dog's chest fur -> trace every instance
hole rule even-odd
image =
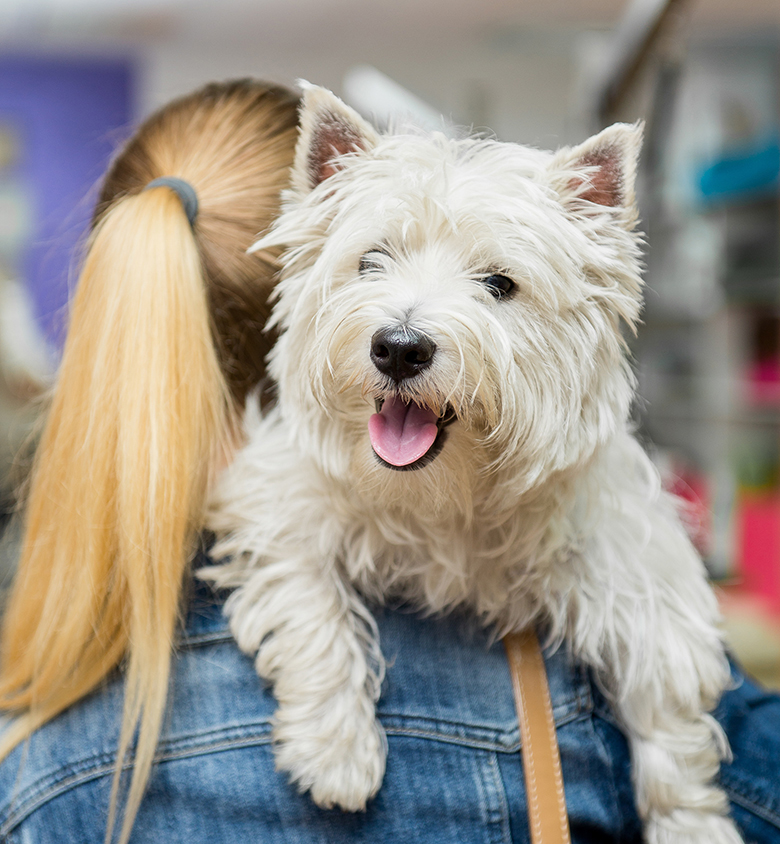
[[[529,611],[521,609],[520,604],[531,600],[541,572],[552,561],[542,560],[544,539],[534,542],[530,539],[541,527],[525,517],[521,507],[503,523],[494,525],[494,513],[487,517],[478,508],[467,516],[458,511],[416,518],[403,509],[360,513],[343,532],[344,542],[340,561],[348,578],[370,597],[383,600],[409,599],[424,609],[439,611],[466,604],[491,620],[502,620],[509,607],[527,617]]]

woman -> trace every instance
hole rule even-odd
[[[292,159],[297,132],[297,95],[250,80],[209,86],[162,109],[143,124],[113,164],[102,189],[76,294],[60,370],[31,476],[19,572],[3,619],[0,706],[17,716],[0,741],[0,756],[98,685],[123,661],[127,679],[118,758],[123,760],[137,730],[135,757],[120,840],[126,840],[149,773],[165,706],[172,640],[181,608],[181,592],[198,529],[208,481],[227,459],[239,436],[236,421],[247,394],[260,378],[269,340],[262,332],[276,256],[246,256],[246,249],[273,219]],[[120,782],[116,775],[112,789],[110,831]]]

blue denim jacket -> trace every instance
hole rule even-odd
[[[519,736],[510,679],[503,649],[462,616],[433,620],[398,611],[377,611],[388,672],[378,710],[388,736],[389,751],[384,785],[364,813],[320,810],[275,770],[270,741],[275,701],[230,637],[221,609],[221,598],[202,584],[196,590],[174,667],[170,710],[159,748],[158,762],[130,840],[136,844],[197,844],[361,842],[380,844],[407,840],[416,844],[478,844],[529,841]],[[122,683],[118,677],[43,728],[0,765],[0,841],[9,844],[102,844],[122,706]],[[642,841],[632,792],[627,745],[590,676],[561,650],[546,657],[574,844]],[[718,711],[733,744],[734,762],[723,767],[722,780],[731,798],[734,815],[749,842],[780,842],[780,699],[745,680],[725,696]]]

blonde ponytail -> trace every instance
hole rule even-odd
[[[123,757],[136,726],[140,723],[133,782],[147,778],[164,707],[181,584],[204,499],[209,465],[213,466],[229,425],[230,401],[212,343],[203,274],[191,229],[176,194],[164,187],[127,198],[113,208],[96,229],[73,304],[71,324],[52,407],[36,459],[27,511],[25,543],[16,590],[25,592],[25,601],[11,600],[4,626],[1,700],[5,708],[26,709],[29,728],[44,722],[90,691],[127,651],[126,705],[120,753]],[[133,815],[140,795],[132,786],[127,811]]]
[[[196,540],[210,478],[234,446],[235,418],[242,394],[225,376],[224,344],[213,323],[213,297],[248,285],[222,265],[215,282],[213,250],[209,251],[209,230],[222,233],[218,250],[242,253],[232,260],[245,267],[243,251],[259,229],[242,217],[230,242],[225,242],[226,215],[219,213],[219,202],[230,202],[229,192],[219,192],[220,178],[232,185],[237,174],[227,165],[247,155],[241,146],[231,157],[200,155],[205,187],[195,233],[177,196],[168,186],[117,195],[100,211],[72,305],[70,325],[54,396],[33,466],[25,517],[25,533],[18,574],[4,617],[0,653],[0,707],[17,716],[0,737],[0,759],[30,733],[95,688],[124,659],[125,705],[106,841],[114,826],[121,768],[135,737],[134,765],[119,840],[126,843],[149,776],[165,708],[172,648],[179,616],[182,585]],[[255,131],[266,171],[262,190],[278,190],[285,181],[295,136],[295,99],[285,94],[283,114],[273,129],[281,153],[270,157],[261,132]],[[209,88],[185,102],[195,117],[238,99],[245,110],[266,91],[253,83],[235,83],[239,88]],[[166,136],[159,115],[145,128],[158,148]],[[113,175],[120,179],[127,162],[120,158]],[[177,169],[187,179],[187,165],[179,162]]]

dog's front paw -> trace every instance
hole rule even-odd
[[[368,800],[375,795],[381,784],[385,772],[386,742],[384,732],[375,715],[372,703],[355,708],[341,709],[338,702],[332,701],[326,712],[310,713],[302,720],[290,708],[284,707],[277,711],[274,735],[277,768],[288,773],[301,792],[309,791],[314,802],[322,808],[329,809],[337,806],[347,811],[360,811],[365,809]]]
[[[668,815],[660,816],[653,814],[647,820],[645,834],[647,844],[743,844],[743,840],[731,819],[717,814],[683,809],[678,809]]]

